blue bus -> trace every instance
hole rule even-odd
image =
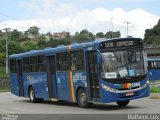
[[[138,38],[117,38],[115,39],[107,39],[97,40],[90,42],[76,44],[65,46],[62,45],[55,48],[47,48],[43,50],[37,50],[24,53],[16,54],[9,56],[10,63],[9,68],[10,68],[10,72],[11,92],[16,95],[22,97],[29,97],[31,102],[36,102],[40,100],[50,100],[56,101],[61,100],[66,101],[73,102],[77,103],[80,107],[89,107],[92,103],[96,102],[103,103],[115,102],[121,106],[127,106],[130,100],[137,99],[149,96],[149,86],[147,78],[147,68],[145,60],[144,52],[143,43],[142,39]]]
[[[160,80],[160,59],[159,58],[149,59],[150,58],[147,59],[148,63],[148,72],[149,80],[153,81],[154,80]]]

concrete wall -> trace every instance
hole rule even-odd
[[[10,82],[9,84],[9,79],[7,78],[0,78],[0,86],[9,86]]]
[[[156,45],[152,44],[150,45],[144,45],[145,50],[147,54],[147,57],[150,58],[160,58],[160,45]]]

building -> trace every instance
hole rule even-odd
[[[69,32],[64,32],[66,31],[62,32],[59,32],[53,33],[52,38],[55,39],[62,39],[68,36],[69,34]]]
[[[144,47],[147,54],[148,59],[149,58],[154,58],[152,59],[156,58],[160,58],[160,45],[156,45],[153,44],[149,45],[145,45]]]

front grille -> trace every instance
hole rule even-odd
[[[139,88],[139,86],[137,87],[135,87],[131,89],[126,88],[122,88],[116,89],[120,91],[127,90],[133,90]]]

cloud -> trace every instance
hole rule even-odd
[[[8,26],[14,29],[17,28],[20,30],[27,30],[30,26],[34,26],[35,25],[39,27],[42,33],[43,32],[51,32],[64,31],[69,30],[72,34],[83,29],[87,29],[95,34],[95,33],[99,32],[103,32],[105,33],[110,30],[112,30],[111,19],[112,18],[113,27],[113,31],[117,31],[120,30],[122,37],[126,36],[126,24],[123,22],[127,21],[131,23],[132,24],[128,24],[128,31],[129,35],[136,37],[139,37],[143,38],[144,36],[145,29],[153,27],[158,21],[159,17],[151,13],[139,8],[138,9],[134,9],[130,11],[126,11],[121,8],[116,8],[112,10],[111,10],[101,7],[96,8],[92,9],[87,9],[79,8],[72,3],[66,2],[65,1],[60,3],[58,1],[54,0],[36,0],[32,1],[32,0],[28,2],[23,2],[22,1],[21,6],[29,10],[32,16],[32,19],[20,20],[11,20],[3,22],[0,23],[1,26],[5,24],[8,24]]]

